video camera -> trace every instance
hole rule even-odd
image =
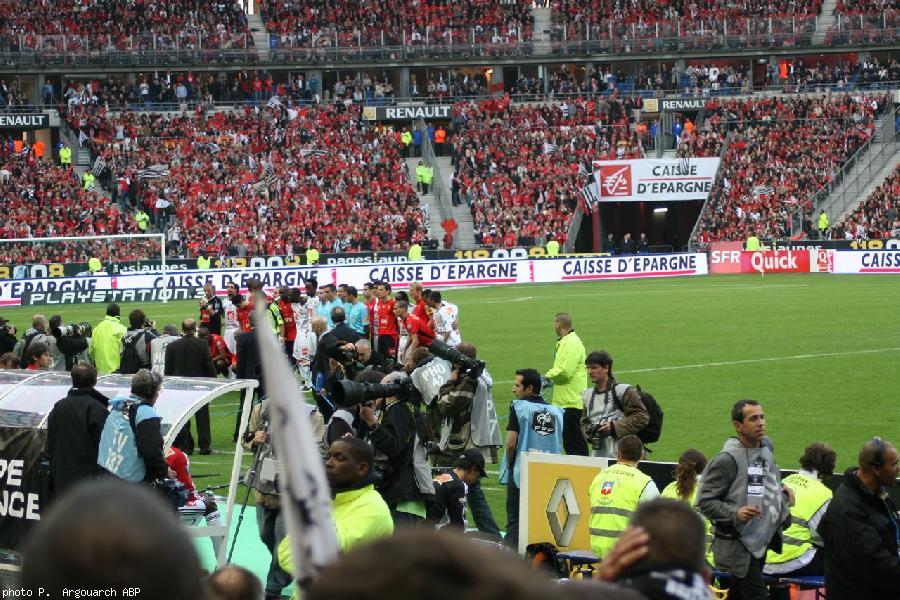
[[[451,363],[461,371],[461,373],[469,376],[474,379],[478,378],[484,370],[486,365],[483,361],[471,358],[465,355],[457,349],[439,340],[433,340],[429,348],[431,353]]]
[[[345,379],[338,382],[332,391],[332,398],[339,406],[350,407],[359,404],[364,404],[369,401],[382,398],[395,397],[401,400],[409,400],[415,389],[410,379],[405,379],[397,383],[385,384],[373,384],[361,383]]]
[[[72,324],[67,326],[61,325],[58,329],[59,335],[54,337],[75,337],[77,338],[82,336],[82,331],[80,326],[76,324]]]

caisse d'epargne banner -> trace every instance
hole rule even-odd
[[[900,274],[900,250],[876,250],[872,251],[835,251],[834,272],[841,274]]]
[[[361,290],[365,283],[377,280],[387,281],[398,290],[405,289],[410,282],[417,282],[431,288],[497,285],[538,282],[558,282],[620,278],[700,275],[707,274],[707,254],[652,254],[631,256],[588,256],[576,258],[439,261],[426,261],[385,264],[177,271],[165,274],[144,274],[88,276],[48,279],[0,280],[0,306],[15,306],[23,304],[64,304],[192,299],[204,285],[209,283],[221,292],[230,282],[245,290],[249,279],[257,277],[268,291],[281,287],[303,287],[307,279],[315,277],[320,286],[327,283],[352,285]]]
[[[650,159],[603,161],[594,161],[593,165],[595,181],[599,190],[599,202],[642,201],[673,201],[706,200],[711,190],[719,164],[719,158],[692,158],[686,161],[679,159]]]

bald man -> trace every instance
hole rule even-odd
[[[859,454],[857,468],[848,469],[842,484],[835,493],[818,530],[824,542],[826,583],[829,600],[873,598],[896,598],[900,585],[900,526],[896,505],[887,494],[887,488],[896,485],[898,474],[898,453],[896,447],[889,442],[876,437],[865,444]]]
[[[193,319],[185,319],[182,324],[182,337],[170,343],[165,349],[165,362],[164,375],[169,376],[216,378],[217,374],[208,343],[197,337],[197,322]],[[208,405],[204,405],[196,414],[198,436],[199,453],[203,455],[212,454],[211,443],[211,436]],[[176,447],[188,454],[193,453],[194,445],[189,423],[183,429],[175,443]]]

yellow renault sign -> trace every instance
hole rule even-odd
[[[598,472],[610,464],[609,459],[557,455],[538,453],[525,453],[522,457],[520,513],[520,532],[519,551],[523,553],[528,543],[551,542],[561,550],[590,550],[589,524],[591,511],[589,495],[589,487]]]

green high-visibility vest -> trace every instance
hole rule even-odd
[[[424,181],[426,167],[423,165],[418,165],[416,168],[416,182],[419,183],[425,182]]]
[[[88,262],[89,271],[92,273],[95,273],[102,270],[102,264],[100,260],[96,257],[91,257]]]
[[[319,260],[319,254],[318,250],[314,248],[310,248],[305,253],[306,257],[306,261],[308,265],[316,264]]]
[[[410,145],[412,143],[412,139],[413,139],[412,135],[409,131],[405,131],[401,133],[401,142],[406,146]]]
[[[559,242],[555,240],[551,240],[546,243],[546,248],[548,256],[556,256],[559,254],[560,246]]]
[[[714,565],[714,558],[712,553],[711,546],[714,537],[713,532],[713,527],[711,521],[702,515],[697,507],[698,498],[700,487],[700,483],[698,479],[693,492],[693,496],[690,500],[689,504],[701,518],[704,523],[706,533],[705,538],[705,556],[706,560],[709,565]],[[680,500],[688,503],[688,500],[678,495],[676,482],[672,481],[661,493],[661,497],[671,499]]]
[[[430,185],[432,182],[434,175],[433,167],[425,167],[423,173],[423,183]]]
[[[408,251],[408,259],[410,262],[417,261],[421,260],[423,251],[420,244],[416,243],[411,246]]]
[[[783,478],[783,483],[788,486],[794,491],[795,499],[795,505],[791,509],[791,522],[789,528],[783,532],[783,547],[781,553],[776,553],[770,550],[767,554],[766,563],[775,564],[785,563],[798,558],[810,549],[814,544],[821,547],[822,543],[818,535],[810,528],[809,521],[825,504],[831,500],[833,495],[832,491],[818,480],[799,474],[793,474]]]
[[[146,230],[148,226],[149,222],[149,216],[144,212],[139,210],[136,214],[135,217],[138,227],[142,232]]]
[[[746,239],[746,251],[758,251],[763,247],[758,237],[752,235]]]
[[[71,164],[72,156],[72,151],[70,147],[65,146],[59,150],[60,160],[61,164]]]
[[[209,269],[211,265],[211,258],[203,256],[199,256],[197,259],[197,265],[198,269]]]
[[[634,467],[621,464],[615,464],[601,471],[592,482],[589,491],[591,506],[590,531],[591,548],[601,560],[609,553],[622,533],[627,528],[631,517],[639,502],[644,489],[652,479]]]
[[[827,230],[829,225],[829,220],[827,214],[823,212],[824,213],[820,213],[818,220],[818,230]]]
[[[84,189],[87,190],[93,187],[95,176],[88,170],[83,176]]]

